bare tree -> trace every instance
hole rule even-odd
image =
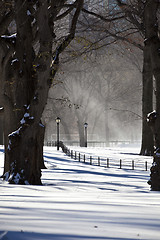
[[[70,43],[74,37],[78,18],[83,4],[83,0],[77,0],[73,2],[75,9],[70,25],[67,21],[66,16],[73,9],[71,3],[66,8],[65,3],[68,2],[64,0],[50,1],[23,1],[12,1],[13,4],[9,13],[13,11],[14,15],[13,19],[15,27],[14,35],[9,32],[7,27],[2,30],[0,40],[3,47],[2,51],[9,52],[9,54],[4,56],[1,60],[3,77],[2,80],[2,90],[4,111],[5,123],[5,159],[4,178],[11,183],[22,184],[41,184],[41,165],[43,154],[44,127],[41,123],[41,117],[47,101],[48,92],[53,81],[59,65],[59,56]],[[65,22],[68,26],[68,30],[64,31],[61,24]],[[1,20],[1,25],[4,23]]]
[[[84,59],[79,57],[74,62],[66,66],[66,70],[64,74],[64,75],[60,77],[65,80],[63,82],[59,87],[60,90],[61,88],[64,94],[70,101],[70,106],[72,110],[72,116],[76,116],[73,117],[76,122],[75,126],[77,126],[79,136],[80,146],[84,146],[85,141],[84,136],[84,123],[88,121],[89,117],[89,115],[93,114],[94,109],[92,107],[94,103],[94,95],[93,97],[94,88],[96,81],[93,71],[93,67],[90,61],[88,60],[82,60]],[[71,127],[73,133],[73,126],[72,128]],[[53,90],[53,95],[54,93],[54,88]]]
[[[147,123],[147,113],[153,110],[153,80],[152,76],[151,63],[150,59],[148,46],[144,45],[143,48],[143,64],[142,81],[143,85],[142,100],[142,114],[143,118],[142,127],[142,139],[141,154],[144,155],[149,155],[153,154],[153,139],[151,131],[148,126]],[[127,21],[131,22],[134,27],[138,30],[144,40],[145,39],[147,38],[147,28],[145,18],[146,13],[145,10],[145,6],[148,4],[147,1],[137,1],[133,2],[133,1],[122,2],[121,0],[117,0],[117,2],[119,6],[124,14]]]
[[[134,132],[135,139],[137,140],[136,131],[133,131],[133,126],[137,126],[136,123],[140,126],[139,121],[134,121],[136,114],[130,113],[129,109],[138,113],[141,108],[140,103],[141,89],[140,72],[136,70],[135,65],[125,57],[124,53],[121,53],[122,49],[111,46],[106,49],[104,48],[100,50],[77,57],[74,61],[69,64],[63,65],[62,69],[57,77],[58,82],[56,89],[54,87],[50,95],[56,101],[64,102],[68,99],[71,101],[67,103],[71,108],[62,108],[64,105],[59,104],[59,108],[55,109],[55,104],[52,104],[53,108],[52,113],[52,120],[57,116],[61,116],[61,120],[65,119],[65,123],[69,126],[69,129],[72,134],[78,132],[80,137],[80,145],[84,147],[84,123],[87,122],[89,123],[88,129],[89,139],[105,141],[108,145],[110,140],[119,139],[123,140],[125,135],[129,139],[133,139],[132,132]],[[127,124],[122,129],[123,121],[128,124],[129,116],[130,114],[132,118],[132,125],[129,132]],[[47,108],[51,105],[50,101]],[[65,128],[61,128],[63,133],[64,129]],[[119,107],[121,111],[117,111]],[[70,116],[66,113],[70,112]]]
[[[141,155],[149,155],[153,154],[153,140],[152,133],[150,129],[147,124],[147,113],[153,110],[153,82],[152,73],[149,54],[148,53],[148,47],[142,43],[146,37],[146,26],[144,17],[145,15],[145,4],[147,4],[147,1],[135,0],[137,1],[129,1],[117,0],[113,2],[111,0],[107,8],[102,8],[89,5],[87,9],[83,7],[83,11],[86,15],[89,15],[88,19],[89,19],[85,26],[89,28],[92,32],[90,39],[89,37],[90,43],[85,50],[86,52],[92,49],[97,49],[103,46],[107,46],[116,42],[120,42],[127,46],[130,48],[133,46],[139,48],[143,53],[143,60],[142,81],[143,85],[142,100],[142,138]],[[93,32],[99,34],[95,34],[93,38]],[[97,4],[98,7],[98,1]]]

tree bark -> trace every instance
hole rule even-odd
[[[3,145],[4,143],[4,138],[3,140],[4,135],[3,131],[4,127],[4,115],[3,112],[2,114],[0,110],[0,145]]]
[[[79,113],[76,113],[77,119],[77,123],[78,127],[79,137],[80,147],[85,147],[85,143],[84,130],[84,123]]]
[[[152,0],[148,0],[147,2],[146,0],[145,11],[145,18],[146,32],[147,38],[145,42],[145,44],[149,47],[150,51],[151,64],[153,76],[154,76],[156,84],[156,111],[155,111],[148,115],[148,121],[150,125],[153,132],[154,138],[154,143],[155,149],[153,159],[153,166],[152,164],[151,170],[150,179],[148,183],[151,185],[151,189],[153,190],[160,191],[160,57],[159,53],[160,45],[160,40],[158,34],[158,26],[157,13],[159,4],[158,1]]]
[[[142,155],[146,155],[150,156],[153,155],[153,135],[151,130],[147,123],[147,115],[148,113],[153,111],[153,77],[151,65],[151,60],[150,55],[149,48],[146,44],[144,47],[143,54],[143,67],[142,80],[143,84],[142,95],[142,139],[141,150],[140,154]]]
[[[34,58],[32,45],[33,41],[32,36],[31,22],[27,15],[28,8],[27,1],[22,5],[21,1],[17,1],[15,7],[17,13],[16,16],[17,35],[16,40],[16,54],[12,61],[14,65],[12,71],[13,85],[6,86],[6,90],[12,94],[8,96],[10,103],[5,109],[5,127],[6,131],[5,136],[7,145],[5,162],[4,177],[11,183],[28,184],[41,184],[41,171],[43,155],[43,150],[42,150],[44,134],[40,134],[42,126],[40,123],[41,116],[45,105],[49,88],[48,81],[45,80],[49,78],[50,72],[50,64],[52,44],[51,45],[52,39],[48,24],[47,11],[47,3],[44,3],[39,9],[39,16],[38,20],[40,40],[39,43],[40,45],[38,59]],[[42,67],[34,72],[33,65],[37,64]],[[46,52],[50,53],[46,57]],[[46,42],[45,36],[48,38]]]

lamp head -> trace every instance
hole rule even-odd
[[[89,123],[84,123],[84,127],[87,128],[88,124]]]
[[[61,119],[58,117],[55,119],[56,123],[60,123]]]

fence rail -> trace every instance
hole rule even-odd
[[[129,141],[113,140],[114,141],[109,141],[109,146],[117,146],[126,145],[124,146],[131,145],[135,145],[140,144],[140,141]],[[87,143],[88,146],[91,147],[105,147],[107,146],[106,141],[100,141],[88,140]],[[75,140],[65,140],[62,142],[66,145],[71,146],[80,146],[80,145],[79,141]],[[56,146],[57,142],[55,141],[45,141],[44,145],[47,146]]]
[[[66,155],[71,157],[71,158],[83,163],[92,165],[96,166],[100,166],[108,168],[112,167],[113,168],[136,170],[142,170],[147,171],[151,167],[151,163],[149,163],[146,161],[139,161],[138,163],[138,160],[124,159],[115,160],[107,158],[96,156],[91,155],[78,152],[79,151],[74,151],[65,146],[63,142],[60,142],[60,146],[62,149],[62,150]]]

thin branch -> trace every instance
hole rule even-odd
[[[122,16],[111,18],[106,18],[101,15],[94,12],[88,10],[84,8],[83,7],[82,11],[93,16],[94,16],[99,19],[104,21],[105,22],[109,23],[115,21],[122,19],[124,19],[124,16]]]
[[[128,112],[133,114],[141,119],[142,119],[144,118],[140,115],[130,110],[124,109],[118,109],[110,108],[110,110],[118,111],[123,112]]]
[[[128,17],[132,24],[133,24],[140,30],[138,31],[144,32],[143,25],[140,23],[139,22],[134,16],[133,18],[133,14],[134,12],[137,17],[140,17],[140,14],[134,10],[136,9],[130,5],[127,5],[129,4],[123,2],[120,0],[116,0],[119,7],[120,7],[122,11],[126,16],[127,17]]]

